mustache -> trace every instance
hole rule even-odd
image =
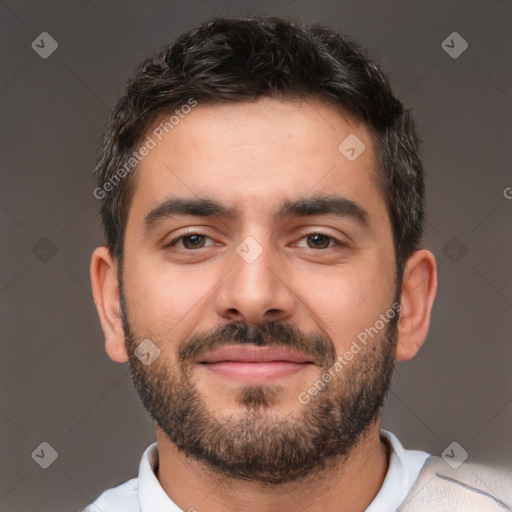
[[[303,353],[319,367],[330,367],[336,361],[336,352],[332,341],[327,337],[319,333],[308,335],[302,333],[295,325],[274,321],[265,322],[257,326],[248,325],[240,321],[236,321],[216,327],[205,333],[193,335],[185,340],[178,348],[177,359],[179,364],[184,365],[192,363],[208,352],[229,345],[241,345],[252,344],[258,346],[283,347]]]

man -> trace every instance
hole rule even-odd
[[[302,26],[275,18],[235,19],[215,18],[182,35],[173,45],[142,63],[131,79],[107,126],[96,167],[96,191],[107,244],[94,250],[91,265],[92,288],[105,336],[107,353],[116,362],[128,362],[135,388],[156,425],[156,440],[143,454],[139,476],[103,493],[86,511],[286,511],[503,510],[505,486],[495,479],[492,491],[466,463],[452,470],[444,461],[425,452],[405,450],[394,435],[379,428],[382,405],[390,384],[395,361],[412,359],[426,340],[437,283],[434,254],[420,247],[424,218],[424,184],[418,137],[409,114],[392,94],[385,72],[350,39],[321,26]]]

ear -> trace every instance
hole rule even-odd
[[[405,361],[414,357],[418,352],[426,339],[430,323],[431,312],[437,289],[437,271],[435,258],[431,251],[421,249],[415,252],[407,261],[404,271],[401,298],[402,309],[398,326],[398,342],[395,356],[397,360]]]
[[[117,362],[122,363],[127,362],[129,358],[125,346],[125,338],[120,311],[120,296],[117,273],[117,266],[107,247],[103,246],[95,249],[91,259],[90,274],[94,299],[101,323],[105,338],[105,345],[106,351],[110,358]]]

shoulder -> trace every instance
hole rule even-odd
[[[449,466],[442,458],[435,456],[430,456],[426,461],[410,492],[397,512],[439,512],[448,510],[452,511],[477,512],[475,511],[497,512],[512,511],[512,474],[482,465],[474,463],[464,463],[454,469]]]
[[[138,495],[138,478],[133,478],[113,488],[106,490],[92,503],[87,506],[78,512],[98,512],[99,510],[103,512],[139,512]]]

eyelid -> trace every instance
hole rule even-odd
[[[179,235],[173,237],[170,241],[165,243],[163,247],[168,248],[174,245],[182,239],[182,238],[193,235],[198,235],[213,240],[213,238],[207,234],[200,228],[185,228],[185,231],[180,231]],[[213,244],[207,247],[215,245]],[[192,251],[189,248],[188,251]],[[186,248],[182,250],[187,250]]]
[[[311,227],[307,228],[303,228],[300,232],[300,236],[295,243],[296,244],[308,236],[319,234],[331,239],[334,243],[334,246],[318,250],[334,249],[337,247],[349,247],[348,243],[335,236],[323,228],[314,228]],[[187,228],[177,236],[173,237],[173,239],[164,245],[164,248],[168,248],[176,245],[181,239],[191,235],[196,235],[213,240],[214,239],[202,231],[198,228]],[[196,251],[216,245],[215,243],[204,247],[199,247]],[[189,252],[195,251],[194,249],[186,249],[178,248],[178,249]],[[308,248],[314,250],[314,248]]]
[[[329,247],[329,249],[335,249],[336,246],[341,247],[347,247],[349,246],[348,242],[341,240],[339,237],[335,236],[327,230],[323,228],[313,228],[304,228],[300,233],[300,237],[296,243],[307,237],[312,235],[319,234],[331,239],[334,243],[334,247]],[[324,251],[327,249],[319,249]]]

